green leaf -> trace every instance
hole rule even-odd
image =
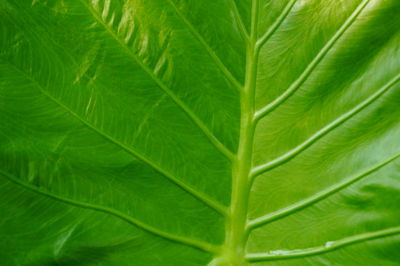
[[[284,0],[1,0],[0,5],[0,255],[2,265],[219,265],[398,265],[400,261],[400,60],[400,2],[396,0]]]

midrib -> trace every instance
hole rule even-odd
[[[257,34],[258,0],[253,0],[252,13],[251,30],[246,49],[246,68],[245,83],[241,93],[241,107],[240,130],[239,142],[237,155],[233,162],[232,171],[232,176],[233,180],[232,185],[231,203],[226,224],[226,236],[224,245],[221,254],[221,260],[226,265],[239,266],[247,264],[245,260],[246,230],[248,205],[251,182],[250,176],[252,166],[253,144],[255,125],[255,94],[258,54],[259,50],[257,46]]]

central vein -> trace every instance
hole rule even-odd
[[[257,41],[258,0],[253,0],[251,30],[246,49],[246,68],[245,83],[241,93],[241,106],[240,135],[237,155],[233,163],[232,178],[233,178],[232,187],[231,207],[230,207],[226,225],[226,237],[223,251],[226,263],[229,265],[246,265],[245,261],[246,229],[248,206],[249,196],[251,183],[250,178],[252,163],[253,145],[255,126],[255,122],[254,118],[255,112],[255,91],[256,83],[258,54]]]

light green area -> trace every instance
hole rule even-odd
[[[396,0],[284,0],[0,0],[0,265],[136,265],[194,265],[225,266],[260,265],[399,265],[400,258],[400,2]]]

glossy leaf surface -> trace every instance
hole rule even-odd
[[[0,0],[0,256],[2,265],[318,265],[398,265],[400,261],[400,95],[400,6],[399,0],[217,0]]]

